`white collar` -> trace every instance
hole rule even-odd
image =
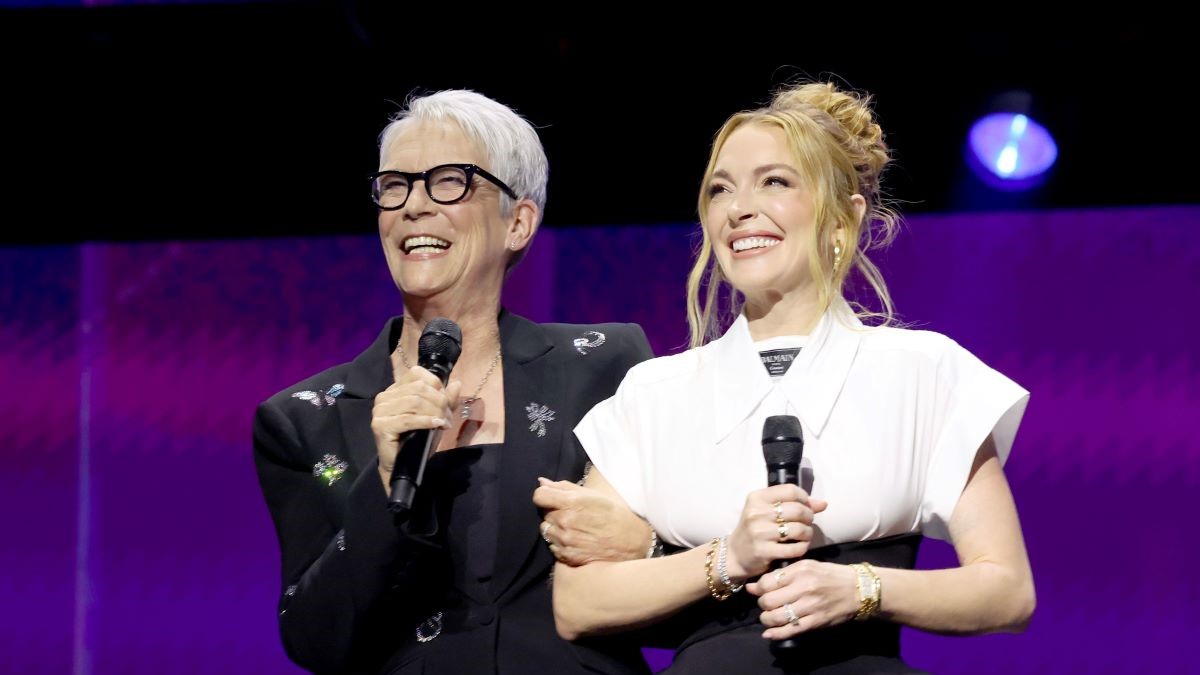
[[[862,323],[843,300],[837,299],[827,310],[785,375],[778,381],[778,385],[798,413],[804,428],[819,437],[844,384],[862,338]],[[761,361],[748,327],[748,320],[742,314],[721,338],[710,344],[710,362],[703,364],[710,375],[714,400],[716,441],[720,442],[745,421],[769,393],[773,384]]]

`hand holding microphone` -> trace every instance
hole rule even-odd
[[[389,494],[389,510],[403,515],[410,509],[430,454],[436,449],[442,429],[450,428],[451,409],[458,396],[460,383],[445,384],[461,351],[461,332],[455,323],[447,319],[435,319],[427,324],[419,341],[417,367],[406,368],[397,364],[394,368],[394,384],[376,396],[371,423],[378,455],[380,475]]]
[[[763,446],[769,487],[751,492],[747,497],[740,521],[729,538],[729,568],[732,576],[743,578],[755,577],[773,568],[773,564],[781,565],[806,554],[812,535],[812,523],[814,514],[824,510],[828,504],[822,500],[812,499],[799,485],[799,467],[803,446],[799,422],[794,416],[777,416],[768,418],[764,426]]]

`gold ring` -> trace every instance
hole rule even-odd
[[[784,522],[780,522],[778,525],[778,530],[779,540],[783,541],[787,539],[789,535],[788,523]]]
[[[776,518],[776,522],[780,523],[784,522],[782,502],[778,501],[773,504],[775,512]]]

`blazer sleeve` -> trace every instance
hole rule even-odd
[[[639,515],[644,515],[646,509],[643,485],[644,469],[636,435],[632,431],[637,428],[638,407],[636,397],[624,383],[628,372],[632,367],[653,356],[643,330],[636,324],[629,324],[628,343],[620,352],[622,360],[612,387],[605,392],[606,398],[592,407],[575,427],[573,436],[588,458],[621,495],[632,510]]]
[[[624,377],[627,371],[635,365],[654,357],[652,348],[641,326],[635,323],[627,324],[629,329],[627,339],[629,344],[626,349],[622,349],[621,353],[624,359],[619,370],[619,378],[613,388],[614,391]]]
[[[595,384],[581,394],[581,404],[580,417],[602,401],[612,396],[617,390],[630,368],[653,357],[652,349],[641,326],[635,323],[607,324],[595,326],[604,330],[611,341],[612,350],[604,352],[608,355],[598,370],[598,374],[589,380]],[[564,453],[567,460],[560,465],[565,467],[564,474],[555,478],[578,481],[586,474],[586,466],[592,462],[573,430],[565,435]],[[573,423],[578,424],[579,417]]]
[[[389,643],[394,648],[396,626],[415,610],[400,601],[423,580],[425,561],[439,549],[431,542],[402,533],[386,509],[386,496],[374,464],[364,468],[349,487],[342,530],[335,530],[325,506],[327,485],[314,476],[294,423],[273,403],[268,401],[258,407],[254,423],[254,457],[259,480],[276,528],[281,554],[283,589],[278,608],[280,628],[285,651],[296,664],[315,672],[343,672],[376,666],[387,656]],[[383,629],[390,626],[391,639]]]

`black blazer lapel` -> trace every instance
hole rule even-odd
[[[350,456],[350,462],[356,475],[367,470],[375,470],[376,449],[370,423],[375,396],[393,383],[389,354],[398,337],[402,321],[394,317],[384,327],[375,341],[350,364],[345,379],[345,391],[336,406],[340,423],[343,446]]]
[[[567,420],[558,418],[557,411],[564,408],[565,382],[560,371],[553,368],[553,344],[547,339],[542,328],[522,318],[503,312],[499,318],[503,353],[505,408],[505,445],[500,457],[500,481],[499,528],[495,575],[492,582],[493,595],[498,598],[510,588],[538,546],[542,545],[538,531],[539,513],[532,501],[537,476],[552,476],[556,473]]]

